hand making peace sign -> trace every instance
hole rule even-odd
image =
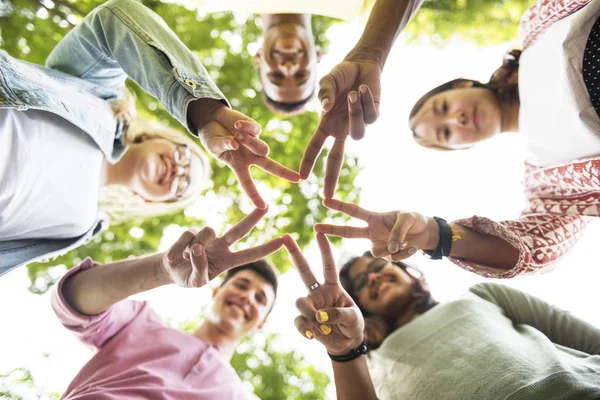
[[[301,179],[306,179],[312,170],[326,139],[330,136],[335,138],[334,144],[328,155],[324,184],[324,198],[333,198],[344,158],[345,142],[349,134],[355,140],[362,139],[365,133],[365,127],[378,119],[381,90],[380,79],[381,69],[377,63],[351,54],[320,81],[319,99],[323,108],[323,112],[317,128],[307,146],[301,163],[300,172]]]
[[[183,287],[201,287],[223,272],[236,266],[256,261],[263,258],[279,249],[283,244],[282,238],[276,238],[264,244],[236,252],[229,251],[229,247],[250,232],[263,217],[269,209],[255,209],[222,236],[218,238],[212,228],[206,227],[196,234],[192,231],[186,231],[180,237],[163,256],[162,261],[163,267],[174,282]]]
[[[319,284],[310,267],[295,241],[288,234],[283,237],[284,244],[305,285],[309,291],[308,296],[300,298],[296,301],[296,306],[301,315],[295,318],[295,326],[302,335],[309,339],[315,338],[325,346],[328,352],[333,355],[343,355],[360,346],[363,340],[364,321],[360,311],[352,299],[340,285],[334,260],[328,239],[322,234],[317,234],[316,238],[322,255],[324,282]]]
[[[258,209],[265,209],[267,205],[260,195],[250,173],[250,166],[255,165],[271,174],[292,182],[298,182],[300,178],[298,173],[280,164],[268,157],[269,149],[268,145],[258,138],[261,131],[260,125],[255,121],[241,113],[221,105],[209,114],[207,123],[200,128],[198,134],[202,145],[216,158],[228,165],[234,173],[243,190]]]
[[[366,227],[341,226],[330,224],[314,224],[315,232],[350,238],[366,238],[372,241],[372,247],[371,251],[374,257],[384,257],[389,256],[395,262],[409,257],[415,253],[417,249],[432,250],[436,248],[439,240],[439,226],[435,220],[417,213],[396,211],[381,213],[366,210],[354,204],[348,203],[335,199],[324,199],[323,204],[328,208],[342,212],[350,216],[368,222]]]

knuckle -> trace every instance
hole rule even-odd
[[[297,309],[298,309],[302,308],[305,302],[305,298],[299,298],[295,301],[295,305]],[[298,320],[299,317],[295,318]]]

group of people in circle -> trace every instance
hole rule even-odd
[[[296,328],[305,339],[321,341],[331,359],[338,399],[600,399],[600,329],[523,292],[493,283],[476,284],[463,298],[442,304],[436,301],[418,267],[403,261],[419,251],[486,277],[507,278],[543,270],[559,261],[600,213],[600,111],[594,89],[600,0],[541,0],[523,15],[521,25],[522,49],[509,52],[487,83],[458,77],[423,94],[411,110],[408,125],[417,144],[439,151],[462,151],[504,132],[519,132],[526,137],[531,157],[524,180],[527,204],[519,218],[501,222],[477,215],[453,221],[408,211],[374,212],[334,198],[347,139],[360,140],[378,117],[382,88],[379,80],[394,41],[420,6],[420,0],[328,1],[321,3],[267,0],[247,6],[263,14],[264,42],[254,58],[268,107],[284,114],[300,112],[316,91],[323,112],[307,147],[298,172],[278,163],[261,137],[260,124],[233,109],[200,62],[155,13],[134,0],[111,0],[91,11],[54,49],[43,66],[27,63],[0,52],[0,205],[0,275],[31,262],[52,257],[87,242],[107,225],[103,211],[113,220],[157,215],[182,209],[194,201],[211,174],[205,151],[230,167],[255,209],[220,237],[211,227],[185,232],[163,253],[101,265],[88,258],[67,272],[53,291],[52,307],[62,325],[96,352],[63,393],[65,399],[122,399],[126,398],[213,399],[247,398],[243,384],[228,364],[240,340],[262,327],[277,297],[278,273],[266,257],[284,246],[308,291],[297,303]],[[323,194],[325,207],[364,221],[365,227],[315,223],[316,240],[321,252],[324,281],[319,283],[291,234],[236,252],[229,249],[256,226],[268,209],[249,172],[252,164],[291,183],[308,178],[325,142],[330,135],[335,139],[327,158]],[[224,273],[220,286],[215,289],[208,316],[191,336],[167,326],[145,303],[127,297],[167,284],[198,288]],[[321,54],[312,37],[310,12],[349,17],[350,10],[369,17],[362,36],[346,57],[316,84],[316,66]],[[136,119],[135,100],[124,87],[127,77],[156,98],[195,138],[162,124]],[[338,270],[326,235],[370,239],[373,248],[350,259]],[[218,6],[240,7],[245,3],[228,0]]]

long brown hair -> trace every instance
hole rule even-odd
[[[340,269],[339,276],[340,283],[342,286],[355,302],[365,318],[365,334],[369,349],[376,349],[380,345],[384,338],[392,332],[395,328],[382,318],[371,314],[367,311],[363,309],[358,301],[357,293],[355,293],[349,274],[350,269],[360,257],[353,257],[344,263]],[[415,311],[418,315],[427,311],[437,304],[431,295],[427,283],[423,274],[415,266],[400,262],[391,262],[396,266],[406,272],[412,278],[411,296],[408,311]],[[376,329],[380,331],[377,339],[369,330]],[[373,257],[370,251],[363,253],[362,257]],[[380,332],[382,328],[384,332]]]
[[[426,101],[435,95],[455,88],[461,84],[468,82],[472,84],[472,87],[489,89],[494,93],[499,102],[504,103],[508,103],[519,102],[518,76],[519,62],[521,50],[511,50],[504,55],[502,64],[491,76],[487,83],[482,83],[478,81],[464,78],[458,78],[444,83],[429,91],[419,98],[413,107],[409,115],[409,121],[413,119],[420,110]],[[449,150],[436,146],[431,147],[441,150]]]

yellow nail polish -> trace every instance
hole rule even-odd
[[[325,325],[321,325],[320,328],[320,329],[324,335],[329,335],[331,332],[331,328],[329,326]]]
[[[311,330],[307,330],[305,333],[305,334],[308,339],[312,339],[312,338],[314,335],[312,331]]]
[[[323,322],[325,322],[329,321],[329,317],[327,312],[323,311],[319,311],[320,320]]]

